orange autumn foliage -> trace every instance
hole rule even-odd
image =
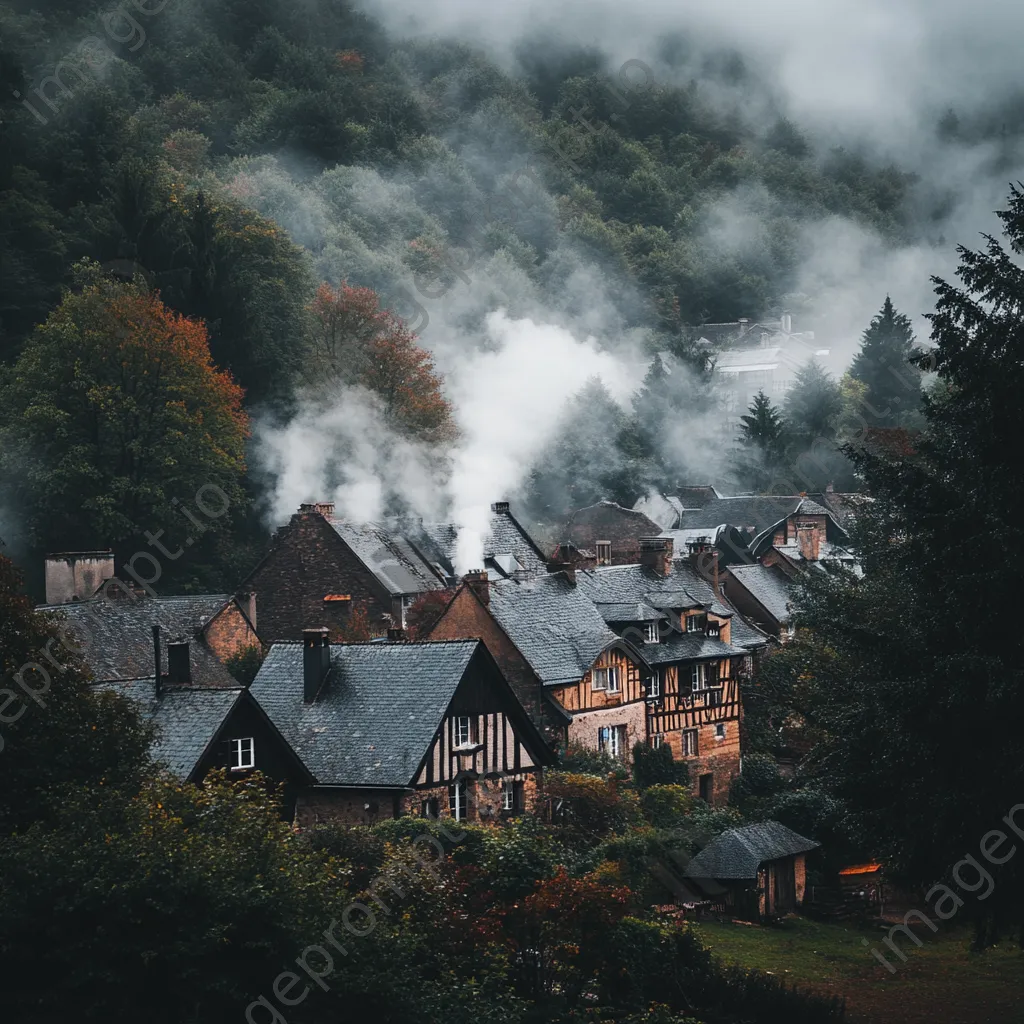
[[[336,290],[326,283],[321,284],[310,307],[313,329],[314,372],[310,383],[315,390],[329,390],[337,386],[361,386],[371,392],[379,403],[386,422],[400,433],[433,442],[452,440],[456,435],[451,405],[442,393],[443,377],[435,371],[431,354],[418,345],[416,337],[394,313],[381,307],[376,293],[368,288],[350,286],[343,282]]]

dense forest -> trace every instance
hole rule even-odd
[[[456,40],[398,41],[346,4],[154,3],[114,16],[100,3],[3,4],[3,154],[0,158],[0,345],[5,493],[1,532],[18,551],[111,545],[128,553],[144,531],[168,522],[154,514],[208,473],[206,448],[223,454],[212,480],[231,494],[231,512],[208,531],[188,567],[172,567],[177,588],[223,588],[253,559],[278,508],[272,496],[297,443],[274,429],[298,422],[298,446],[327,449],[316,478],[332,490],[361,438],[324,427],[358,409],[381,442],[373,472],[413,445],[418,463],[444,476],[457,430],[393,411],[393,400],[442,409],[445,373],[471,351],[493,344],[484,324],[494,308],[564,326],[648,374],[630,401],[612,400],[603,381],[567,397],[560,424],[511,485],[539,524],[556,520],[571,508],[605,496],[630,504],[648,487],[671,487],[695,475],[754,490],[770,484],[774,448],[724,427],[715,406],[714,353],[693,346],[693,324],[814,310],[810,297],[794,293],[809,246],[807,227],[832,214],[860,222],[894,244],[925,234],[912,175],[843,148],[821,151],[784,115],[766,123],[746,117],[743,98],[763,87],[737,54],[698,57],[667,38],[657,54],[614,68],[600,53],[531,41],[510,73]],[[58,332],[96,266],[205,330],[212,364],[243,390],[241,427],[251,438],[241,459],[237,439],[191,417],[190,451],[168,473],[145,435],[80,437],[61,428],[76,389],[109,388],[110,411],[145,411],[163,392],[135,393],[93,349],[75,358]],[[858,384],[811,374],[787,409],[789,455],[810,435],[834,441],[862,398]],[[365,362],[333,350],[317,288],[339,289],[380,345],[405,351],[402,373],[376,380]],[[852,467],[837,455],[792,491],[856,485]],[[417,503],[385,478],[384,510]],[[655,353],[668,351],[688,372],[666,375]],[[110,515],[104,495],[135,494]],[[184,382],[186,407],[202,397]]]

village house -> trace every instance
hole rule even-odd
[[[270,549],[242,586],[261,593],[260,614],[261,634],[268,642],[299,639],[308,622],[324,623],[335,641],[350,638],[356,631],[384,634],[389,627],[404,628],[409,608],[421,594],[442,590],[455,582],[453,561],[458,529],[451,524],[425,522],[414,518],[392,519],[376,523],[358,523],[336,516],[333,503],[305,503],[275,535]],[[496,576],[546,572],[544,556],[510,512],[508,502],[492,504],[484,565]]]
[[[470,573],[430,633],[432,640],[477,637],[486,643],[521,702],[552,746],[563,749],[572,743],[601,750],[627,761],[634,742],[646,742],[645,683],[652,670],[634,644],[612,631],[587,595],[577,588],[575,569],[570,568],[533,579],[490,581],[483,572]]]
[[[295,821],[302,826],[328,821],[361,825],[407,814],[491,823],[535,807],[542,768],[555,758],[513,694],[494,659],[478,640],[428,643],[381,641],[331,646],[326,628],[304,630],[301,643],[274,643],[250,689],[254,699],[297,755],[311,781],[298,791]]]
[[[781,642],[791,639],[794,634],[792,623],[794,588],[792,577],[779,566],[754,563],[733,565],[722,575],[721,588],[723,593],[727,593],[730,603],[753,625]]]
[[[754,921],[776,918],[797,910],[803,904],[806,888],[806,854],[820,846],[774,820],[727,830],[711,841],[687,864],[686,877],[688,882],[703,891],[713,903],[721,904],[735,916]]]
[[[634,503],[633,510],[642,513],[659,526],[654,532],[664,530],[674,530],[679,528],[681,515],[684,511],[701,509],[712,499],[723,497],[714,486],[707,485],[676,488],[672,495],[655,492],[649,492]]]
[[[37,606],[37,611],[58,613],[63,618],[62,635],[68,630],[73,637],[67,646],[79,653],[97,683],[118,683],[155,678],[154,656],[159,653],[161,677],[174,676],[174,682],[202,688],[232,688],[238,685],[224,664],[232,657],[261,646],[256,630],[256,595],[252,593],[161,597],[152,597],[112,577],[102,585],[97,596],[67,604]],[[162,640],[155,649],[153,629],[157,629]]]
[[[749,546],[751,554],[764,565],[776,565],[790,574],[815,563],[833,561],[855,568],[855,559],[848,547],[849,535],[839,524],[831,510],[812,498],[802,497],[786,515],[768,526],[752,539]]]
[[[578,583],[616,633],[638,645],[652,669],[645,696],[647,742],[652,746],[668,745],[676,759],[687,762],[695,792],[711,805],[724,804],[740,769],[742,708],[740,680],[752,671],[754,658],[768,645],[767,637],[749,626],[721,594],[714,569],[709,581],[699,567],[701,559],[714,553],[694,544],[685,561],[674,559],[671,538],[653,537],[642,540],[640,565],[599,568],[577,574]]]

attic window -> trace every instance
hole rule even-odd
[[[254,747],[254,740],[251,736],[247,738],[237,738],[229,741],[230,751],[230,762],[229,767],[233,771],[255,768]]]
[[[702,616],[698,615],[691,615],[686,618],[686,633],[693,633],[701,631],[701,620]]]
[[[648,643],[655,644],[660,642],[660,637],[659,626],[657,622],[650,622],[645,624],[645,642]]]
[[[716,622],[709,622],[707,628],[707,636],[709,637],[716,638],[720,636],[720,624]]]
[[[455,742],[455,748],[468,747],[474,745],[475,741],[474,732],[475,720],[468,716],[456,717],[454,724]]]
[[[592,673],[592,689],[595,691],[605,691],[611,693],[619,692],[619,671],[617,667],[613,666],[602,668],[595,668]]]
[[[596,562],[598,566],[610,565],[612,556],[612,546],[610,541],[596,541]]]

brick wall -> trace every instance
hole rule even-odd
[[[296,803],[295,822],[303,828],[322,823],[331,823],[355,825],[371,825],[394,817],[396,805],[400,805],[400,791],[365,789],[334,789],[311,787],[298,793]]]
[[[278,530],[270,552],[240,588],[255,591],[258,596],[258,632],[266,644],[281,640],[302,640],[302,629],[326,626],[333,642],[343,640],[353,615],[365,610],[374,631],[382,631],[392,610],[390,596],[318,512],[305,512],[294,515],[288,525]],[[347,593],[352,600],[324,603],[324,596]]]
[[[637,742],[646,742],[647,737],[646,714],[646,705],[643,701],[575,714],[569,728],[569,743],[593,749],[598,749],[598,729],[625,725],[628,738],[621,758],[627,763],[631,762],[632,747]]]
[[[640,560],[639,538],[656,536],[662,532],[661,527],[641,513],[610,503],[601,503],[575,512],[564,529],[565,537],[579,548],[595,551],[597,541],[610,541],[612,545],[611,564],[637,564]]]
[[[671,748],[675,759],[685,761],[688,766],[693,795],[699,795],[699,777],[704,774],[712,774],[712,802],[714,806],[723,806],[727,803],[732,782],[740,774],[740,756],[741,746],[739,721],[734,719],[725,722],[726,738],[721,740],[716,738],[716,728],[714,724],[698,726],[698,756],[684,756],[682,752],[682,731],[675,731],[664,734],[664,743]]]
[[[250,646],[260,646],[260,640],[237,604],[233,600],[204,626],[203,638],[207,646],[219,660],[224,661]]]

